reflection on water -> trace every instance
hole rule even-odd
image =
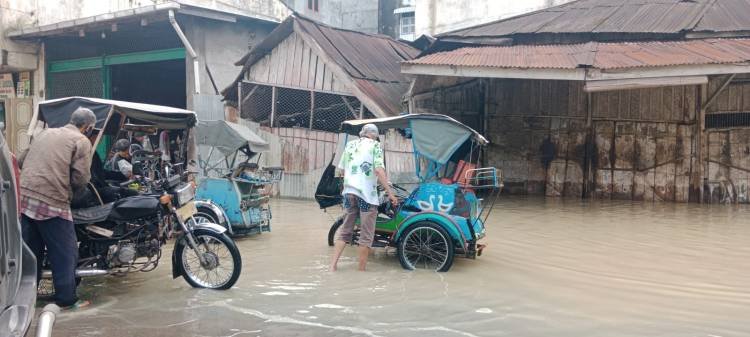
[[[278,201],[274,205],[273,233],[238,240],[243,256],[243,273],[236,287],[226,292],[191,289],[182,279],[171,280],[168,254],[157,272],[85,281],[84,294],[94,299],[94,308],[62,315],[55,336],[103,335],[108,336],[457,336],[750,336],[750,225],[748,208],[732,206],[711,206],[516,198],[501,200],[488,225],[487,250],[476,260],[458,259],[449,273],[403,272],[392,249],[377,251],[365,273],[355,272],[355,249],[347,249],[336,274],[326,271],[331,251],[325,240],[331,217],[316,208],[313,203],[298,201]]]

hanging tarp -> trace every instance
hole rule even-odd
[[[248,145],[249,150],[256,153],[267,152],[270,150],[269,144],[263,139],[247,127],[239,124],[218,120],[212,121],[201,121],[197,124],[196,131],[196,141],[198,145],[203,146],[213,147],[220,151],[225,157],[233,154],[241,148]]]
[[[467,129],[451,123],[445,123],[444,121],[424,119],[415,119],[411,121],[411,129],[414,151],[427,158],[440,164],[445,164],[458,149],[462,145],[468,140],[471,134]]]

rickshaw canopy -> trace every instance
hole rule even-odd
[[[380,130],[393,129],[410,130],[414,150],[421,155],[440,164],[445,164],[458,149],[469,139],[478,145],[483,146],[489,143],[486,138],[471,128],[448,116],[436,114],[409,114],[399,116],[382,118],[346,121],[342,123],[342,132],[351,135],[358,135],[362,127],[366,124],[375,124]]]
[[[97,117],[96,129],[101,129],[105,127],[105,122],[114,114],[122,114],[129,118],[153,125],[161,129],[187,129],[193,127],[197,120],[195,112],[177,108],[157,105],[86,97],[68,97],[44,101],[39,104],[39,119],[47,123],[48,127],[56,128],[64,126],[68,123],[73,112],[80,107],[91,109]],[[119,130],[108,130],[104,133],[116,132]]]
[[[224,156],[229,156],[246,146],[253,152],[258,153],[267,152],[271,149],[267,142],[246,126],[221,120],[215,120],[211,121],[199,121],[196,128],[196,141],[199,146],[204,146],[213,147],[220,151]]]

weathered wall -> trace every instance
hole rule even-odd
[[[232,83],[243,67],[233,65],[236,61],[242,58],[248,51],[250,47],[255,45],[261,41],[275,28],[276,25],[258,21],[239,20],[235,23],[218,21],[186,16],[179,16],[180,24],[187,35],[188,39],[198,55],[199,63],[200,94],[194,94],[194,75],[192,59],[186,57],[187,94],[188,99],[187,107],[192,109],[205,108],[213,108],[211,114],[223,115],[223,106],[218,103],[208,105],[203,103],[211,101],[220,102],[223,97],[218,93]],[[210,76],[206,69],[206,65],[210,71]]]
[[[705,176],[704,197],[705,201],[716,203],[730,203],[735,202],[746,203],[750,202],[750,129],[747,125],[743,127],[707,129],[707,167]],[[727,87],[707,109],[707,113],[722,115],[739,112],[750,113],[750,83],[747,75],[739,75],[735,81]],[[713,92],[721,86],[722,77],[717,77],[710,81],[708,92]],[[747,121],[750,116],[746,116],[743,120]],[[734,121],[741,122],[742,118]]]
[[[279,196],[286,197],[310,199],[314,198],[315,191],[325,168],[334,160],[333,165],[338,158],[334,158],[338,146],[343,137],[335,133],[296,128],[277,128],[259,127],[254,123],[243,121],[244,124],[257,131],[259,135],[271,144],[271,150],[267,153],[263,154],[260,161],[262,167],[280,166],[284,168],[284,177],[278,187]],[[391,132],[381,137],[385,153],[386,168],[392,182],[407,185],[414,183],[414,164],[411,143],[397,133]]]
[[[588,118],[589,104],[582,82],[527,80],[453,80],[437,79],[431,85],[438,88],[414,97],[414,112],[434,112],[448,114],[485,133],[491,143],[485,154],[485,164],[501,168],[504,174],[507,192],[518,194],[539,194],[580,197],[587,193],[599,198],[646,200],[688,201],[690,197],[690,175],[696,170],[695,133],[700,88],[696,86],[660,88],[591,93],[590,122]],[[738,144],[741,132],[729,141]]]
[[[287,0],[286,3],[295,11],[307,17],[331,26],[374,34],[379,32],[379,0],[364,1],[358,0],[318,0],[319,6],[317,11],[308,8],[308,0]]]

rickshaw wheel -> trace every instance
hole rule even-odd
[[[337,233],[339,229],[343,223],[343,217],[342,217],[335,221],[329,230],[328,237],[328,246],[334,246],[335,242],[337,239]],[[354,230],[352,237],[352,242],[348,243],[353,245],[358,242],[359,230],[356,224]]]
[[[334,222],[329,231],[328,236],[328,245],[333,247],[336,239],[336,234],[338,230],[341,226],[343,222],[343,218],[339,218],[338,220]]]
[[[451,268],[454,258],[454,246],[451,238],[445,230],[437,224],[428,221],[424,221],[415,224],[406,229],[403,236],[398,244],[398,252],[399,260],[403,268],[409,270],[413,270],[418,268],[425,269],[434,270],[438,272],[446,272]]]

